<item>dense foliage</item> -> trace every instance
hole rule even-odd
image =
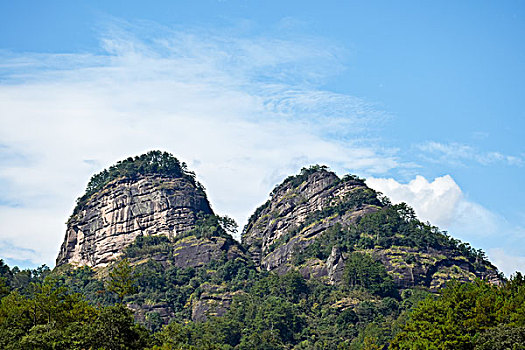
[[[0,304],[0,347],[4,349],[136,349],[148,346],[157,349],[278,349],[294,347],[298,349],[335,348],[345,345],[360,348],[365,340],[383,341],[391,336],[387,326],[414,303],[408,300],[415,300],[411,293],[397,299],[375,296],[363,285],[328,286],[314,281],[307,281],[296,271],[280,276],[274,274],[258,273],[241,261],[215,261],[203,268],[182,270],[173,268],[164,271],[152,261],[132,267],[123,260],[113,266],[96,293],[108,296],[89,301],[90,292],[83,297],[73,290],[83,283],[87,286],[94,283],[86,272],[88,268],[72,270],[65,274],[63,266],[59,277],[53,272],[42,283],[33,283],[26,289],[27,296],[11,288]],[[235,296],[229,311],[222,317],[209,318],[206,322],[189,322],[188,300],[195,298],[206,284],[225,284],[230,288],[244,291]],[[141,325],[134,323],[131,312],[117,301],[122,299],[130,306],[141,298],[156,298],[155,292],[169,298],[167,292],[182,300],[171,305],[179,310],[166,328],[151,315],[143,320]],[[356,305],[337,304],[343,298]],[[131,284],[137,289],[121,288]]]
[[[443,290],[439,298],[428,298],[415,309],[405,327],[395,338],[391,344],[390,349],[489,349],[493,350],[504,349],[525,349],[525,278],[518,272],[513,278],[501,287],[494,286],[478,280],[474,283],[465,284],[453,283]]]
[[[381,262],[374,260],[371,256],[357,252],[352,252],[346,262],[343,279],[345,284],[351,287],[361,287],[369,291],[374,294],[385,297],[389,296],[393,297],[397,297],[398,293],[391,276],[387,274],[387,272],[384,266]]]
[[[12,269],[0,260],[0,349],[302,349],[478,349],[523,349],[525,337],[525,281],[520,273],[499,287],[480,281],[472,283],[452,283],[439,294],[431,294],[425,286],[400,289],[375,252],[392,248],[409,247],[411,253],[435,250],[452,252],[477,269],[483,269],[490,265],[482,252],[452,238],[435,227],[417,220],[413,210],[404,204],[393,205],[375,191],[358,185],[351,197],[309,214],[300,227],[294,227],[268,250],[274,249],[307,227],[364,207],[374,210],[352,221],[330,224],[316,239],[294,252],[289,271],[280,275],[258,270],[252,261],[240,254],[235,258],[227,256],[227,248],[234,247],[245,252],[231,236],[238,228],[231,218],[202,214],[192,230],[172,238],[164,236],[140,236],[124,250],[122,258],[110,266],[96,270],[86,267],[59,266],[52,271],[45,266],[32,270]],[[79,199],[77,210],[97,191],[115,179],[155,173],[163,175],[187,177],[197,185],[193,174],[169,154],[155,151],[142,156],[128,159],[93,177],[84,196]],[[344,254],[345,262],[341,283],[331,284],[325,279],[305,279],[299,270],[305,263],[314,259],[326,261],[335,247]],[[218,239],[225,249],[223,254],[201,264],[176,266],[174,262],[183,245],[214,244]],[[286,180],[281,186],[299,186],[314,172],[327,171],[325,167],[313,166]],[[198,306],[204,304],[210,312],[194,317]],[[363,180],[353,176],[347,176],[340,180],[363,184]],[[264,204],[249,220],[253,220],[270,204]],[[214,308],[224,306],[220,313]]]
[[[112,181],[121,178],[126,178],[133,179],[141,175],[153,174],[174,177],[182,177],[188,179],[198,188],[203,189],[202,185],[195,180],[195,174],[187,169],[187,165],[183,162],[182,163],[172,155],[170,153],[158,151],[151,151],[139,156],[131,157],[118,162],[114,165],[92,176],[83,195],[77,199],[77,204],[73,211],[73,215],[77,214],[85,205],[91,196],[99,191],[106,185]]]
[[[452,251],[468,260],[480,271],[491,265],[488,261],[483,251],[472,248],[468,243],[464,243],[451,237],[445,232],[441,231],[436,227],[418,220],[415,215],[413,210],[404,203],[383,206],[378,210],[358,218],[354,224],[344,225],[337,223],[330,227],[312,243],[305,248],[294,252],[294,265],[300,265],[310,258],[327,259],[331,252],[332,247],[336,246],[344,252],[364,251],[372,249],[387,249],[393,247],[405,247],[414,248],[420,251],[427,251],[431,249]],[[319,215],[318,210],[311,215],[317,219],[333,215],[334,211],[329,208]],[[295,234],[293,231],[291,235],[284,235],[279,241],[275,242],[274,246],[280,245]],[[367,204],[368,199],[364,199]]]
[[[164,271],[152,260],[145,264],[131,266],[126,259],[115,264],[99,285],[89,268],[49,273],[48,268],[43,279],[36,278],[24,286],[3,283],[4,293],[0,303],[0,348],[5,349],[283,349],[380,349],[389,344],[391,349],[519,349],[525,336],[525,281],[520,273],[500,287],[480,281],[465,284],[453,283],[437,297],[419,289],[408,289],[398,294],[390,288],[391,280],[377,261],[359,253],[353,253],[346,268],[344,282],[340,285],[326,285],[315,280],[306,280],[295,270],[281,276],[271,273],[257,273],[243,261],[214,261],[205,267],[185,270],[170,268]],[[204,286],[221,284],[239,291],[226,314],[220,317],[212,317],[203,322],[189,322],[188,301],[198,297]],[[139,298],[169,298],[169,293],[180,300],[171,304],[177,310],[168,326],[163,326],[162,320],[152,314],[136,324],[130,310],[124,306],[139,302]],[[0,263],[3,276],[20,274],[19,270]],[[38,276],[38,272],[28,270],[30,276]],[[101,288],[92,294],[93,284]],[[85,296],[76,292],[80,288]]]
[[[8,349],[143,349],[150,341],[150,335],[144,327],[134,322],[132,312],[121,304],[105,307],[93,305],[87,302],[83,296],[67,286],[45,267],[32,270],[25,270],[21,271],[17,268],[10,269],[0,260],[2,275],[3,290],[9,292],[3,296],[0,302],[0,348]],[[20,283],[20,275],[29,277]]]

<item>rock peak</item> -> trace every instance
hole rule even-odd
[[[374,210],[381,204],[376,197],[376,193],[365,185],[364,181],[356,176],[350,175],[340,178],[325,166],[315,165],[308,168],[303,168],[298,175],[288,177],[273,190],[268,201],[257,209],[250,218],[243,231],[242,240],[249,248],[256,264],[267,270],[288,269],[294,252],[300,250],[313,241],[312,239],[340,220],[351,222],[357,217]],[[323,221],[316,217],[327,208],[337,207],[341,205],[341,214]],[[342,208],[348,202],[348,208]]]
[[[175,157],[165,152],[152,151],[143,155],[121,161],[115,165],[93,176],[88,184],[85,194],[77,200],[77,204],[67,224],[66,234],[57,259],[57,266],[66,263],[96,267],[105,265],[119,257],[123,249],[134,241],[140,235],[156,235],[160,234],[173,237],[193,229],[199,214],[213,214],[203,188],[195,179],[194,173],[189,171],[184,163],[180,163]]]
[[[319,165],[302,169],[300,174],[288,177],[273,190],[268,201],[258,208],[250,218],[242,233],[242,240],[251,254],[253,260],[261,269],[282,274],[297,268],[305,278],[316,278],[333,284],[340,282],[345,263],[354,253],[369,256],[382,263],[400,289],[420,285],[434,291],[440,289],[449,279],[472,280],[477,277],[489,280],[497,277],[495,268],[476,251],[441,232],[436,228],[418,221],[412,209],[403,203],[394,205],[366,185],[364,180],[350,174],[340,178],[325,167]]]

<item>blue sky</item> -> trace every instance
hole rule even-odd
[[[525,269],[525,209],[523,205],[525,155],[523,97],[525,89],[525,4],[521,1],[422,2],[206,1],[159,1],[146,3],[137,1],[2,1],[0,5],[0,254],[8,263],[31,267],[44,263],[52,265],[65,231],[64,223],[91,175],[120,159],[155,148],[167,150],[188,163],[204,183],[216,212],[233,216],[242,225],[257,205],[263,202],[274,185],[303,166],[315,163],[327,164],[339,174],[354,173],[369,178],[369,185],[414,206],[419,216],[484,250],[505,273]]]

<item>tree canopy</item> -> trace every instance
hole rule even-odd
[[[169,153],[156,150],[134,157],[130,157],[124,160],[120,161],[108,168],[92,176],[88,183],[84,194],[77,199],[77,204],[73,211],[73,215],[79,212],[84,206],[92,195],[99,191],[110,182],[120,178],[128,178],[133,179],[141,175],[160,175],[174,177],[182,177],[187,179],[200,189],[203,189],[202,185],[196,181],[194,172],[188,170],[186,163],[180,161]]]

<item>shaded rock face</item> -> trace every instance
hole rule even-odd
[[[337,224],[343,227],[352,225],[363,216],[380,210],[382,206],[375,192],[367,187],[364,182],[352,177],[340,179],[333,173],[322,169],[310,173],[306,176],[299,176],[290,181],[286,180],[272,192],[270,200],[258,209],[250,219],[243,232],[242,239],[251,254],[254,261],[261,269],[283,274],[292,269],[298,269],[306,279],[315,278],[330,284],[341,283],[348,252],[344,252],[334,245],[328,258],[324,260],[310,256],[305,260],[295,259],[299,253],[315,242],[326,232]],[[400,289],[416,286],[423,286],[432,291],[442,288],[446,282],[455,279],[462,281],[471,281],[478,278],[498,283],[499,279],[496,268],[489,263],[470,260],[457,251],[448,249],[416,248],[401,246],[394,246],[387,248],[377,246],[373,248],[354,248],[372,256],[377,260],[381,261]]]
[[[156,313],[160,317],[162,324],[168,324],[170,320],[175,316],[168,304],[164,303],[160,303],[152,305],[144,304],[139,305],[131,303],[126,306],[134,312],[134,317],[135,321],[143,324],[147,324],[147,317],[149,314]]]
[[[237,258],[247,259],[245,253],[237,242],[222,237],[196,238],[191,236],[183,239],[176,243],[175,250],[172,259],[172,264],[180,268],[199,267],[204,266],[215,260],[219,260],[224,255],[229,260],[233,260]]]
[[[160,263],[165,267],[169,265],[183,269],[192,268],[196,268],[205,266],[211,262],[225,258],[228,260],[234,260],[238,258],[247,262],[249,258],[242,247],[237,241],[223,237],[198,237],[191,235],[182,238],[173,243],[173,252],[168,254],[166,253],[158,253],[133,259],[130,260],[134,264],[140,263],[149,259],[155,260]]]
[[[332,249],[331,253],[326,262],[326,267],[328,271],[329,279],[330,283],[334,283],[338,282],[342,280],[343,273],[345,264],[343,255],[338,247],[334,246]]]
[[[204,285],[202,287],[203,291],[197,300],[192,303],[192,321],[197,322],[201,322],[206,321],[209,317],[222,316],[228,311],[235,295],[243,294],[241,291],[233,292],[225,292],[221,286],[213,285]]]
[[[254,260],[262,269],[282,273],[286,272],[291,268],[293,254],[309,245],[329,228],[338,223],[351,223],[364,214],[377,210],[379,206],[367,204],[355,206],[341,213],[336,213],[328,217],[321,217],[315,220],[315,215],[324,209],[336,206],[349,200],[360,191],[372,191],[361,181],[352,179],[341,181],[335,173],[324,170],[319,170],[308,175],[301,183],[285,182],[274,190],[270,199],[249,222],[245,228],[242,237],[242,241],[248,248],[252,255]],[[341,263],[333,261],[335,257],[328,264],[324,261],[313,262],[300,270],[304,276],[310,278],[330,275],[331,280],[339,280],[341,273],[333,273],[334,266],[340,266],[336,269],[341,270]]]
[[[66,263],[80,266],[87,265],[93,267],[104,266],[119,257],[123,248],[132,243],[137,236],[162,234],[170,237],[174,237],[193,228],[199,213],[206,214],[213,214],[204,192],[187,179],[156,175],[144,175],[132,179],[122,178],[108,183],[103,189],[92,196],[84,207],[68,221],[65,239],[61,247],[57,260],[57,266]]]
[[[498,284],[500,279],[494,266],[470,261],[464,256],[455,251],[449,250],[423,249],[425,250],[399,246],[386,249],[373,249],[369,253],[384,264],[388,272],[394,279],[394,281],[398,287],[403,289],[415,286],[422,286],[427,287],[430,291],[435,292],[444,287],[447,282],[451,280],[456,280],[464,282],[472,281],[477,278]]]
[[[131,259],[130,263],[136,266],[149,261],[150,259],[160,263],[166,269],[173,266],[183,269],[196,268],[206,269],[211,262],[223,259],[230,260],[240,259],[241,261],[248,262],[250,258],[239,243],[231,238],[213,236],[209,237],[198,237],[191,235],[176,240],[173,244],[171,252],[149,254]],[[225,291],[225,285],[218,286],[205,283],[199,287],[203,290],[198,297],[191,300],[191,320],[197,322],[204,321],[211,316],[221,316],[225,314],[229,307],[236,292]],[[135,312],[135,319],[145,324],[147,315],[154,312],[158,314],[164,324],[167,324],[174,315],[172,308],[164,302],[151,305],[147,303],[135,303],[127,305]]]

